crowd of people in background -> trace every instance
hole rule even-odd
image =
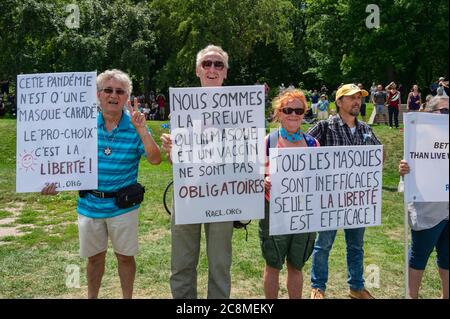
[[[366,107],[367,103],[372,103],[375,110],[375,116],[374,121],[370,123],[386,124],[391,128],[399,128],[399,115],[403,104],[403,111],[410,112],[424,111],[429,100],[434,96],[449,96],[449,82],[442,77],[431,84],[429,88],[423,90],[431,93],[425,96],[421,93],[421,89],[415,83],[408,92],[402,92],[403,88],[402,84],[398,84],[393,81],[385,86],[381,83],[373,82],[369,90],[369,96],[365,97],[361,97],[361,103],[360,116],[362,121],[367,122],[366,111]],[[342,82],[328,97],[328,88],[323,84],[320,89],[303,90],[310,105],[309,111],[310,115],[306,114],[304,120],[305,122],[309,123],[328,118],[336,114],[336,108],[330,103],[335,101],[336,92],[343,86]],[[287,90],[296,88],[291,84],[287,89],[282,82],[278,89],[277,95],[281,95]],[[364,86],[361,82],[356,85],[363,91]],[[269,121],[273,116],[273,114],[269,114]]]
[[[400,109],[404,100],[404,111],[408,112],[425,111],[426,103],[434,96],[449,96],[449,82],[444,77],[440,77],[431,84],[429,88],[422,89],[415,83],[408,92],[403,92],[403,88],[402,84],[398,84],[393,81],[385,86],[381,83],[373,82],[370,87],[368,97],[362,97],[360,115],[362,120],[366,123],[366,107],[367,103],[373,103],[376,113],[373,123],[379,123],[388,125],[392,128],[399,128],[399,119]],[[299,86],[305,93],[306,98],[310,106],[304,118],[304,122],[313,123],[318,120],[325,119],[337,113],[332,103],[335,100],[336,92],[343,84],[342,82],[338,87],[329,94],[329,90],[325,84],[321,85],[320,89],[314,88],[310,90],[306,90]],[[146,120],[168,120],[168,110],[166,110],[169,106],[165,96],[161,90],[150,90],[148,94],[131,95],[129,99],[133,100],[135,96],[138,101],[138,108],[145,116]],[[0,117],[8,115],[15,118],[17,105],[16,96],[13,87],[15,82],[12,79],[0,81]],[[258,79],[254,85],[264,85],[265,96],[266,100],[266,108],[270,111],[268,118],[269,122],[273,117],[270,107],[272,98],[282,94],[286,90],[292,90],[296,88],[292,81],[287,87],[282,83],[272,91],[268,84],[264,79],[260,80]],[[364,89],[363,83],[357,83],[359,89]],[[430,93],[427,95],[422,94],[423,90]]]

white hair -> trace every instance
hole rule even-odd
[[[113,70],[107,70],[97,76],[97,91],[101,91],[104,87],[104,83],[112,79],[116,80],[120,82],[125,85],[124,89],[127,91],[128,95],[130,95],[132,91],[132,82],[129,77],[126,73],[120,70],[116,69],[111,69]]]
[[[228,61],[228,55],[220,46],[212,45],[208,45],[208,46],[198,52],[196,58],[196,66],[199,67],[205,55],[210,52],[214,52],[220,55],[223,59],[224,64],[227,69],[229,68]]]
[[[449,97],[447,96],[441,95],[437,95],[430,99],[430,100],[426,105],[426,109],[424,109],[428,112],[432,112],[436,111],[441,108],[442,108],[443,105],[449,106]]]

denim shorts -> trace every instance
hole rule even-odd
[[[314,247],[316,233],[308,233],[294,234],[270,236],[269,233],[269,205],[266,200],[265,209],[265,219],[259,221],[259,232],[262,254],[265,261],[268,266],[281,270],[286,261],[296,269],[300,271],[302,270],[304,265],[311,255]]]
[[[425,270],[429,258],[435,247],[436,248],[437,256],[437,265],[442,269],[449,270],[449,220],[445,219],[435,226],[429,229],[418,231],[411,230],[412,240],[409,256],[409,266],[414,269],[419,270]]]
[[[376,112],[377,114],[381,114],[385,115],[386,113],[385,106],[382,104],[377,104],[376,107]]]

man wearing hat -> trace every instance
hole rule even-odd
[[[320,121],[307,132],[320,142],[321,146],[371,145],[379,145],[381,144],[369,126],[363,122],[357,120],[360,110],[362,97],[368,96],[368,92],[360,88],[354,84],[345,84],[339,88],[336,94],[336,105],[338,113],[327,120]],[[363,276],[364,270],[364,265],[363,261],[364,253],[363,249],[365,228],[357,228],[353,229],[344,229],[345,235],[347,254],[348,283],[350,287],[349,296],[354,299],[373,299],[370,293],[365,289]],[[326,285],[328,278],[328,260],[329,254],[336,236],[337,230],[319,232],[315,242],[312,257],[311,284],[312,286],[311,299],[323,299],[325,296]]]
[[[439,80],[438,88],[436,90],[436,95],[441,96],[449,96],[448,85],[448,81],[446,82],[444,77],[440,77]]]
[[[437,89],[441,87],[442,87],[442,83],[446,80],[445,79],[444,77],[439,77],[439,79],[432,83],[430,86],[431,95],[436,96],[438,94]]]

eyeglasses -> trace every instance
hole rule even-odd
[[[449,114],[449,109],[447,108],[443,108],[433,111],[437,113],[438,112],[441,114]]]
[[[225,66],[224,62],[220,61],[205,60],[203,61],[202,61],[201,65],[203,69],[208,69],[213,65],[218,70],[222,70]]]
[[[304,114],[305,110],[304,108],[293,108],[289,107],[287,108],[283,108],[282,111],[284,114],[291,115],[294,111],[296,115],[300,115]]]
[[[107,94],[111,94],[115,91],[116,94],[118,95],[122,95],[126,94],[126,91],[124,89],[118,88],[115,89],[108,87],[101,90]]]

